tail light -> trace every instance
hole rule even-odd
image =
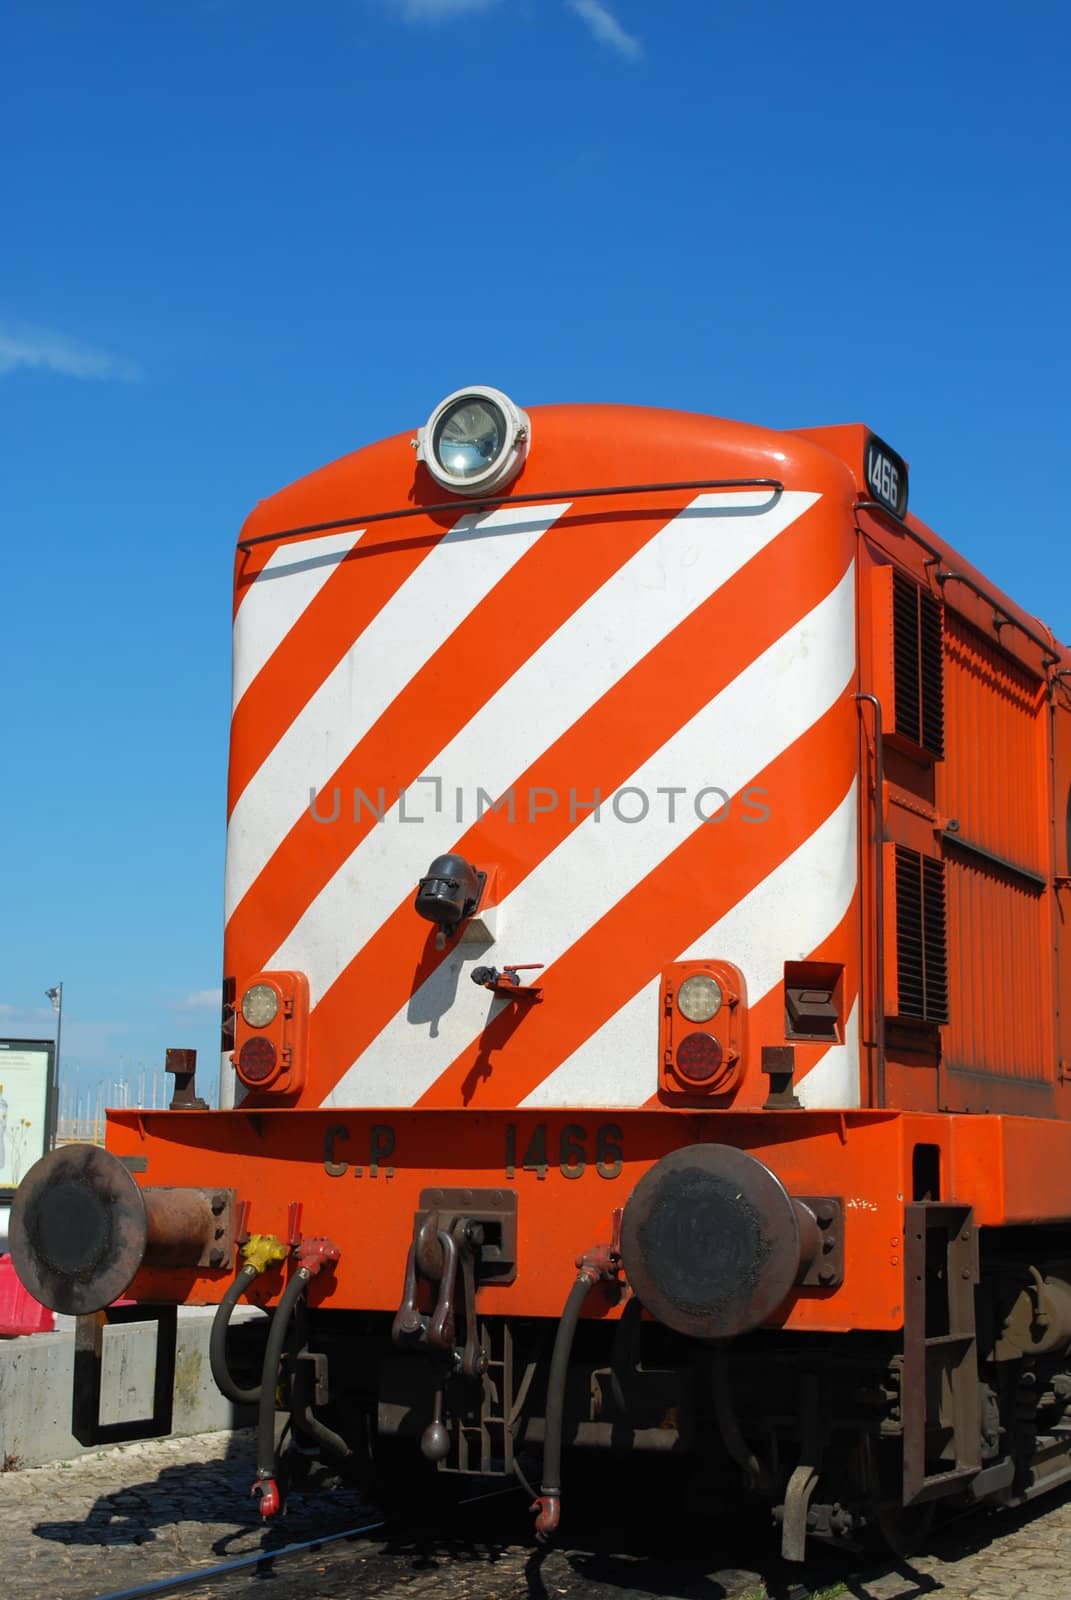
[[[235,1011],[235,1033],[232,1059],[238,1079],[250,1090],[292,1095],[301,1089],[305,1081],[309,1004],[308,980],[302,972],[259,972],[237,988]]]
[[[660,1093],[674,1098],[729,1094],[737,1088],[743,1073],[745,1049],[746,1000],[743,974],[732,964],[720,961],[676,962],[663,973],[661,991],[660,1056]]]

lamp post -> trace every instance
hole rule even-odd
[[[49,998],[57,1015],[55,1050],[53,1064],[53,1080],[51,1088],[51,1109],[49,1119],[48,1141],[49,1149],[55,1148],[57,1127],[59,1078],[62,1020],[63,985],[61,981],[58,985],[45,991],[46,997]]]

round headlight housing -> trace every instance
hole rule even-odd
[[[455,493],[473,496],[503,487],[517,475],[527,455],[530,442],[530,421],[526,414],[501,391],[488,386],[474,386],[451,393],[435,409],[417,436],[417,454],[438,484]]]
[[[700,973],[691,975],[680,984],[677,996],[678,1009],[687,1020],[694,1023],[706,1023],[716,1016],[722,1005],[723,999],[721,987],[712,976]]]
[[[244,1020],[249,1027],[259,1030],[266,1028],[274,1021],[279,1009],[279,996],[274,987],[266,983],[258,983],[250,986],[243,994],[241,1002],[241,1011]]]

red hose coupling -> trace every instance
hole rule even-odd
[[[275,1516],[279,1512],[281,1504],[280,1493],[274,1477],[257,1478],[251,1489],[251,1494],[259,1499],[259,1509],[261,1517],[265,1519]]]
[[[315,1276],[323,1267],[332,1265],[340,1259],[341,1249],[327,1237],[313,1237],[302,1240],[297,1252],[297,1262],[299,1270],[304,1268],[310,1276]]]
[[[537,1513],[535,1527],[536,1537],[541,1542],[548,1542],[557,1530],[560,1518],[560,1496],[556,1494],[544,1494],[537,1497],[529,1509]]]
[[[581,1275],[586,1276],[592,1284],[601,1279],[612,1279],[617,1277],[620,1269],[620,1256],[612,1244],[600,1244],[591,1248],[576,1258],[576,1265],[580,1270]]]

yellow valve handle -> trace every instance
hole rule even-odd
[[[276,1262],[285,1259],[289,1252],[276,1236],[269,1234],[252,1234],[242,1248],[241,1253],[245,1264],[254,1269],[259,1276]]]

